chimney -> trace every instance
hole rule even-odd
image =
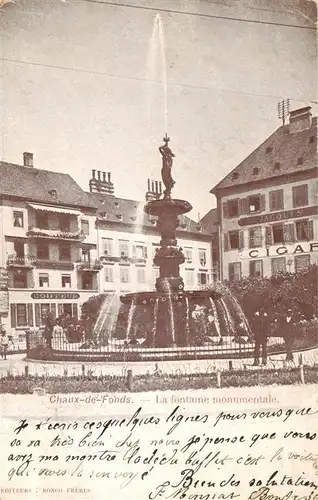
[[[147,181],[147,185],[148,189],[146,193],[146,201],[158,200],[160,198],[161,192],[161,182],[155,181],[151,181],[149,178]]]
[[[34,166],[33,161],[33,153],[28,152],[24,152],[23,155],[23,165],[26,167],[32,167]]]
[[[311,124],[311,108],[312,107],[309,106],[301,108],[289,112],[289,132],[292,133],[296,133],[310,128]]]
[[[110,195],[114,195],[114,186],[112,182],[111,181],[111,173],[109,172],[105,172],[97,171],[97,179],[96,176],[96,171],[94,168],[92,171],[92,177],[89,182],[89,186],[90,192],[97,192]]]

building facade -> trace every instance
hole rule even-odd
[[[115,197],[110,174],[93,170],[88,192],[84,191],[69,175],[35,168],[32,154],[24,152],[24,165],[0,162],[0,239],[1,243],[0,266],[8,275],[9,312],[2,315],[1,321],[10,328],[20,330],[34,326],[43,326],[48,310],[55,318],[65,314],[77,318],[81,315],[81,305],[93,295],[102,292],[115,292],[120,293],[153,289],[158,271],[153,265],[154,250],[159,244],[160,238],[155,221],[143,212],[144,203]],[[181,222],[178,231],[179,245],[183,247],[186,258],[182,271],[186,287],[190,289],[210,283],[212,268],[210,234],[186,216]],[[148,183],[147,199],[159,197],[161,189],[160,183]]]
[[[234,280],[249,276],[270,276],[280,271],[296,272],[318,261],[318,216],[317,203],[318,199],[317,166],[317,117],[312,118],[310,107],[290,111],[289,123],[280,127],[262,144],[217,185],[211,191],[217,197],[221,278],[227,280]]]

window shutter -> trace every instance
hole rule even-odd
[[[278,208],[282,210],[284,209],[284,193],[283,189],[279,189],[277,193],[278,193],[278,201],[277,199],[278,204]]]
[[[233,263],[229,263],[229,268],[228,266],[229,272],[229,280],[232,280],[230,281],[234,280],[234,265]]]
[[[144,259],[147,259],[147,246],[144,246],[143,249],[143,255]]]
[[[228,233],[224,233],[224,251],[228,251],[230,250],[230,246],[229,235]]]
[[[134,259],[136,256],[136,245],[133,245],[132,248],[132,255]]]
[[[63,304],[58,304],[58,317],[63,316],[64,313]]]
[[[294,224],[284,224],[283,229],[284,238],[284,242],[288,243],[293,242],[295,241],[295,237]]]
[[[72,316],[76,318],[77,320],[78,316],[78,307],[76,303],[73,303],[72,306]]]
[[[40,326],[41,324],[40,306],[40,305],[41,304],[35,304],[35,322],[36,326]]]
[[[223,216],[224,218],[228,218],[228,204],[229,203],[225,202],[223,204]]]
[[[16,327],[16,304],[11,304],[10,307],[11,323],[11,327],[14,328]]]
[[[239,233],[239,248],[240,250],[244,248],[244,230],[240,230]]]
[[[265,211],[266,207],[266,203],[265,194],[261,194],[263,195],[260,195],[260,209],[261,211]]]
[[[248,198],[240,198],[239,201],[239,215],[243,215],[248,213]]]
[[[50,308],[51,313],[54,319],[56,318],[56,305],[55,303],[51,303]]]
[[[313,240],[314,236],[313,235],[313,220],[308,220],[307,225],[308,236],[308,240]]]
[[[27,325],[31,327],[33,326],[33,308],[31,303],[28,303],[27,306]]]
[[[269,246],[273,244],[272,231],[272,230],[271,226],[266,226],[265,229],[265,242],[266,246]]]

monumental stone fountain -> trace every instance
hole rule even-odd
[[[222,335],[235,335],[237,327],[241,324],[248,334],[249,328],[243,312],[234,298],[228,294],[224,295],[218,291],[211,289],[192,291],[185,291],[183,279],[180,275],[180,266],[186,261],[182,249],[177,246],[176,231],[179,225],[179,217],[193,209],[188,201],[171,198],[171,191],[175,183],[172,177],[172,170],[173,160],[175,156],[169,146],[170,138],[166,135],[163,139],[164,144],[158,148],[162,156],[161,176],[165,189],[163,193],[163,198],[150,201],[144,207],[144,212],[157,218],[157,226],[161,235],[160,246],[157,250],[153,261],[155,266],[159,267],[159,276],[156,282],[156,292],[142,292],[126,294],[120,297],[121,303],[128,305],[127,334],[127,339],[132,345],[139,337],[145,337],[142,347],[155,348],[171,348],[202,345],[211,340],[213,336],[222,342]]]

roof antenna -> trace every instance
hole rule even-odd
[[[287,99],[283,99],[283,100],[278,102],[277,108],[278,112],[278,118],[282,120],[283,124],[284,127],[286,119],[286,118],[289,114],[290,108],[290,100],[289,98]]]

